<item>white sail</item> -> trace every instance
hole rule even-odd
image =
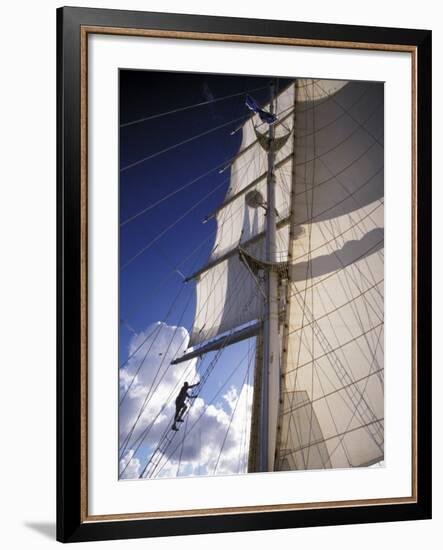
[[[257,139],[257,133],[266,133],[267,127],[256,115],[242,127],[242,140],[238,155],[232,164],[230,185],[224,203],[216,214],[217,230],[212,252],[205,270],[199,276],[196,287],[196,310],[190,345],[194,346],[236,327],[261,318],[263,301],[257,286],[258,281],[253,279],[240,261],[237,252],[238,245],[244,246],[254,257],[264,259],[265,255],[264,239],[265,219],[265,208],[251,208],[246,204],[245,197],[249,190],[257,191],[266,198],[267,154]],[[288,223],[290,214],[293,149],[292,135],[294,116],[294,83],[278,95],[275,110],[278,116],[275,133],[277,139],[289,138],[275,154],[276,206],[278,214],[277,259],[282,262],[287,260],[288,246]],[[312,94],[320,102],[326,101],[347,83],[342,81],[313,81],[319,83],[313,90],[312,81],[304,79],[297,82],[297,101],[302,111],[310,108],[309,100]]]
[[[367,465],[384,458],[383,345],[383,87],[367,83],[349,83],[330,98],[316,100],[316,89],[323,89],[323,81],[313,82],[303,90],[304,101],[296,101],[296,139],[291,226],[289,279],[283,349],[281,400],[276,458],[276,469],[284,470],[345,467]]]
[[[277,240],[278,260],[286,269],[280,285],[282,358],[282,379],[277,434],[275,469],[303,469],[363,466],[384,458],[383,342],[383,86],[369,83],[300,79],[278,96],[277,109],[281,123],[277,128],[276,136],[292,135],[276,154],[275,163],[278,236]],[[260,123],[255,119],[244,126],[241,149],[231,168],[231,184],[224,203],[216,214],[217,232],[212,253],[207,265],[200,273],[197,284],[197,303],[191,345],[195,345],[263,317],[264,298],[260,271],[254,272],[242,261],[238,253],[239,246],[254,258],[264,259],[265,208],[247,206],[247,193],[256,189],[266,198],[267,153],[259,143],[254,126]]]
[[[198,279],[196,287],[197,296],[196,311],[190,345],[196,345],[233,328],[260,318],[262,314],[263,298],[258,288],[258,281],[252,277],[240,260],[237,251],[239,245],[245,245],[249,253],[258,258],[264,258],[264,238],[257,238],[263,234],[265,223],[265,209],[249,207],[245,201],[245,194],[254,182],[253,188],[266,197],[267,154],[258,141],[254,126],[258,126],[257,132],[265,134],[267,125],[260,126],[260,119],[256,115],[243,126],[242,142],[238,154],[231,167],[231,180],[224,204],[216,214],[217,230],[213,249],[207,265],[229,256],[201,274]],[[294,97],[294,88],[292,84],[288,89],[279,96],[276,110],[280,123],[276,125],[276,137],[288,136],[288,140],[276,155],[276,205],[280,221],[288,218],[290,209],[290,193],[292,162],[292,141],[290,137],[292,129]],[[277,242],[280,260],[286,260],[288,247],[288,224],[279,229]]]

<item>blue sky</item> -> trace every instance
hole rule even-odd
[[[154,323],[162,322],[169,326],[181,326],[191,331],[195,307],[195,290],[193,282],[186,284],[173,268],[199,246],[198,252],[180,265],[181,274],[188,275],[205,263],[213,245],[216,227],[214,219],[203,225],[202,220],[221,203],[228,187],[229,169],[222,173],[216,170],[164,201],[165,197],[233,157],[239,149],[242,132],[230,135],[249,115],[243,94],[218,102],[124,126],[128,123],[191,105],[242,92],[250,92],[259,103],[266,102],[269,92],[270,78],[122,70],[120,76],[120,337],[119,345],[120,364],[124,363],[135,342],[141,343],[141,333],[145,339]],[[246,354],[250,343],[244,342],[227,348],[199,398],[206,400],[222,386],[232,369]],[[126,379],[143,359],[141,352],[150,353],[144,365],[144,386],[140,372],[138,394],[130,402],[135,403],[152,382],[151,375],[163,360],[165,366],[169,361],[160,350],[154,357],[145,345],[124,367]],[[232,376],[228,390],[239,396],[245,380],[247,361]],[[226,392],[219,402],[220,409],[230,415],[232,402]],[[141,459],[149,453],[149,446],[155,445],[155,439],[142,445],[139,451]],[[222,128],[183,144],[186,140],[218,126]],[[125,421],[137,411],[133,410],[120,412]],[[165,326],[162,330],[162,340],[167,331],[173,337],[175,332]],[[198,471],[207,473],[201,458]],[[210,354],[204,360],[207,365],[214,354]],[[175,353],[181,343],[174,341]],[[146,213],[130,219],[146,208]],[[250,368],[247,378],[252,382],[252,373]],[[164,337],[164,345],[171,341]]]

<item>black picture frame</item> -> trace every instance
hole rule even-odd
[[[64,7],[57,10],[57,281],[57,541],[68,542],[287,528],[426,519],[431,518],[431,31],[421,30],[234,18],[85,8]],[[81,366],[86,347],[84,321],[81,310],[87,295],[81,291],[87,262],[82,253],[82,241],[85,237],[82,227],[82,214],[87,198],[82,191],[82,124],[82,90],[81,83],[82,29],[86,27],[146,30],[262,37],[303,41],[322,41],[326,47],[339,43],[359,44],[363,48],[377,44],[410,48],[415,54],[415,84],[416,102],[414,139],[416,155],[415,162],[416,191],[414,199],[416,216],[415,237],[415,318],[414,329],[416,362],[415,397],[415,442],[416,492],[414,501],[324,507],[309,509],[287,509],[250,512],[227,511],[223,513],[162,517],[89,520],[85,514],[84,467],[86,452],[82,426],[85,421],[86,379]]]

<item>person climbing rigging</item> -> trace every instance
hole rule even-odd
[[[189,386],[188,382],[184,382],[184,383],[175,401],[176,406],[176,410],[173,424],[171,430],[178,431],[176,424],[178,422],[183,422],[182,418],[185,412],[188,408],[186,404],[186,398],[195,399],[198,395],[189,395],[188,390],[195,387],[199,385],[199,383],[197,383]]]

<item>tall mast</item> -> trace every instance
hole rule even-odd
[[[265,272],[266,296],[263,337],[263,355],[259,452],[259,471],[265,472],[273,471],[274,466],[277,420],[279,393],[279,350],[278,327],[278,272],[272,269],[272,264],[276,264],[276,240],[277,234],[276,221],[275,184],[274,166],[275,152],[273,144],[275,135],[274,125],[270,123],[268,137],[269,137],[267,181],[266,247],[266,259],[268,266]],[[275,82],[272,82],[270,92],[270,111],[273,115],[275,111]]]

